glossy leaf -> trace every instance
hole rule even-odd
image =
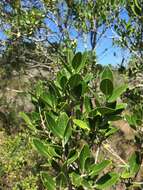
[[[37,139],[33,139],[33,144],[36,149],[42,156],[49,157],[50,156],[48,150],[48,148],[41,140]]]
[[[75,161],[76,161],[79,156],[78,152],[75,150],[71,150],[70,154],[68,155],[67,162],[68,166],[69,165]]]
[[[52,108],[53,106],[54,108],[55,102],[54,100],[56,99],[52,96],[51,95],[50,93],[43,93],[40,97],[40,98],[44,103]]]
[[[73,67],[75,71],[79,68],[82,63],[82,54],[83,53],[80,52],[76,53],[73,59],[72,64]]]
[[[56,179],[57,185],[60,189],[67,187],[67,182],[68,184],[67,177],[68,176],[64,176],[66,175],[62,172],[60,172]]]
[[[87,158],[91,157],[90,156],[90,152],[89,147],[87,144],[85,144],[82,149],[80,153],[79,159],[80,163],[80,168],[83,173],[85,169],[85,165]]]
[[[70,64],[71,66],[73,58],[74,57],[72,49],[68,49],[67,54],[67,58],[68,64]]]
[[[136,151],[137,152],[133,153],[129,159],[130,171],[131,172],[133,176],[137,173],[140,167],[141,162],[140,157],[140,153]]]
[[[73,119],[74,124],[75,124],[82,129],[87,130],[89,131],[90,129],[86,122],[78,119]]]
[[[71,136],[72,134],[72,128],[70,124],[68,124],[65,131],[64,136],[64,144],[66,144]]]
[[[114,113],[116,110],[111,108],[105,107],[100,107],[96,108],[97,111],[103,115]]]
[[[73,96],[74,97],[79,99],[81,97],[83,88],[81,87],[83,87],[82,84],[78,84],[80,85],[74,87],[71,91],[71,93]]]
[[[122,175],[122,178],[131,178],[135,176],[139,170],[141,163],[139,151],[138,153],[137,151],[133,153],[129,159],[128,163],[129,167],[128,169],[127,167],[127,171],[124,171]]]
[[[115,127],[110,126],[108,130],[105,134],[105,137],[108,137],[112,135],[118,131],[119,129]]]
[[[51,146],[51,145],[43,143],[42,140],[38,139],[34,138],[36,139],[33,139],[33,144],[37,151],[42,155],[46,157],[60,157],[56,152],[54,148],[54,147]]]
[[[136,129],[137,124],[136,120],[137,121],[136,115],[127,115],[126,113],[125,117],[127,121],[131,128],[132,127],[134,129]]]
[[[92,105],[91,100],[88,96],[85,96],[84,99],[84,108],[87,113],[89,113],[91,110],[91,103]]]
[[[110,68],[109,67],[105,67],[105,68],[101,74],[101,78],[100,87],[101,91],[106,95],[111,95],[113,90],[113,74]]]
[[[111,173],[113,172],[109,173],[108,173],[101,177],[96,183],[96,188],[99,189],[103,190],[107,188],[111,187],[117,183],[119,179],[119,175],[116,173]]]
[[[69,119],[69,118],[65,112],[64,112],[62,113],[61,113],[57,120],[56,124],[57,122],[57,124],[55,128],[59,137],[62,139],[64,138],[65,131],[67,127]]]
[[[61,135],[59,132],[59,130],[57,130],[56,126],[57,128],[57,123],[55,121],[50,115],[51,114],[46,114],[46,118],[47,126],[51,131],[54,135],[60,137]]]
[[[113,84],[111,80],[109,79],[105,79],[101,81],[100,86],[101,91],[107,96],[112,94],[113,90]]]
[[[91,165],[90,167],[90,171],[89,175],[92,177],[96,176],[94,175],[99,175],[105,168],[111,164],[111,161],[109,160],[105,160],[100,163]]]
[[[112,102],[116,101],[116,99],[120,97],[126,90],[128,86],[126,83],[125,85],[123,85],[114,89],[112,95],[109,97],[108,102]]]
[[[78,72],[80,72],[85,66],[87,60],[87,56],[88,56],[87,52],[84,52],[82,55],[82,60],[80,65],[78,66],[77,71]]]
[[[113,81],[113,74],[110,68],[108,66],[106,67],[105,68],[101,74],[101,80],[108,79],[112,81]]]
[[[47,190],[55,190],[56,188],[56,183],[53,177],[49,175],[49,174],[45,172],[41,172],[41,178],[44,185]]]
[[[68,85],[71,87],[69,88],[73,88],[77,86],[82,82],[82,77],[78,74],[74,74],[76,75],[72,75],[68,82]]]
[[[25,122],[31,130],[35,130],[35,127],[32,122],[28,115],[23,112],[20,112],[19,115]]]
[[[117,121],[122,119],[122,116],[118,115],[108,115],[107,117],[108,121]]]
[[[82,181],[82,177],[78,174],[74,172],[73,171],[70,175],[71,180],[73,185],[76,187],[82,186],[81,185]]]
[[[67,81],[67,77],[66,76],[62,76],[60,80],[60,86],[64,89],[66,85]]]

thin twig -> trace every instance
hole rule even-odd
[[[99,154],[100,150],[100,147],[98,145],[95,157],[95,164],[97,164]]]
[[[103,143],[103,145],[102,143],[103,147],[115,157],[117,158],[115,159],[117,159],[122,163],[127,166],[129,165],[115,152],[110,146],[108,142],[108,144],[106,143],[107,144]]]

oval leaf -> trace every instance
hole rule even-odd
[[[102,73],[101,76],[101,80],[108,79],[112,81],[113,81],[113,74],[110,68],[108,66],[106,67],[105,68]]]
[[[112,94],[113,90],[113,84],[111,80],[109,79],[105,79],[101,81],[100,86],[101,91],[107,96]]]
[[[55,128],[56,128],[57,133],[60,138],[63,139],[64,137],[65,132],[69,119],[68,115],[64,112],[65,113],[61,113],[57,120],[57,124]]]
[[[75,161],[75,159],[76,161],[79,155],[77,151],[76,150],[72,150],[68,156],[67,161],[68,166],[69,165]]]
[[[83,53],[79,52],[77,53],[76,53],[72,61],[72,66],[76,72],[77,68],[78,70],[78,66],[79,68],[82,62],[82,54]]]
[[[89,131],[90,129],[86,122],[78,119],[73,119],[74,124],[75,124],[79,127],[81,128]]]
[[[123,178],[131,178],[135,176],[139,170],[141,163],[140,156],[139,152],[135,151],[137,152],[133,153],[129,159],[128,163],[129,167],[126,171],[123,172],[122,177]]]
[[[99,175],[100,173],[101,172],[108,166],[112,163],[111,162],[110,160],[106,160],[102,161],[102,162],[98,164],[94,164],[90,166],[90,171],[89,175],[92,177],[96,176],[94,175]]]
[[[31,130],[35,130],[35,126],[32,124],[31,120],[28,115],[23,112],[20,112],[19,115],[25,122]]]
[[[36,149],[42,156],[49,157],[48,149],[43,142],[38,139],[33,139],[33,144]]]
[[[89,158],[90,157],[90,153],[89,146],[86,144],[85,144],[82,149],[80,153],[79,159],[80,163],[80,168],[83,173],[85,169],[85,163],[88,157]]]
[[[103,176],[97,181],[96,185],[97,189],[99,189],[103,190],[110,187],[114,185],[118,182],[119,178],[119,175],[115,173],[111,173],[113,172],[109,173],[108,173]]]
[[[126,83],[125,85],[123,85],[113,90],[113,92],[111,96],[109,97],[108,102],[112,102],[116,101],[116,99],[122,95],[126,90],[128,86]]]
[[[56,188],[56,184],[54,178],[47,173],[45,172],[41,172],[41,178],[44,185],[47,190],[55,190]]]

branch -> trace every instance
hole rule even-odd
[[[138,58],[139,58],[140,61],[142,61],[142,59],[139,54],[126,44],[126,46],[125,44],[121,36],[120,36],[111,28],[112,33],[115,35],[114,38],[118,38],[120,41],[121,42],[127,47],[131,53],[132,53]]]
[[[127,166],[129,165],[115,152],[111,147],[109,143],[103,143],[103,147],[110,153],[115,157],[117,158],[115,159],[117,159],[123,164]]]

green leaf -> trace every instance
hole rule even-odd
[[[78,119],[73,119],[74,124],[75,124],[79,127],[85,130],[86,130],[90,131],[90,129],[86,122]]]
[[[56,188],[56,183],[53,177],[49,175],[49,174],[45,172],[41,172],[41,178],[44,185],[47,190],[55,190]]]
[[[115,127],[110,126],[108,130],[105,134],[105,137],[108,137],[112,135],[118,131],[119,129]]]
[[[114,185],[118,182],[119,178],[119,175],[115,173],[111,172],[109,173],[108,173],[101,177],[96,183],[96,188],[99,189],[103,190],[110,187]]]
[[[68,84],[70,87],[70,88],[74,89],[73,88],[77,86],[82,82],[82,77],[78,74],[74,74],[76,75],[72,75],[68,82]]]
[[[114,5],[115,1],[116,0],[111,0],[111,5]]]
[[[125,103],[119,103],[121,104],[117,104],[116,107],[116,111],[121,109],[125,109],[127,106],[127,104]]]
[[[54,96],[54,98],[60,97],[60,95],[59,88],[55,85],[53,81],[49,81],[48,83],[50,83],[48,85],[50,94],[53,96]]]
[[[74,56],[73,53],[72,49],[68,49],[67,54],[67,58],[68,64],[72,65],[72,61]]]
[[[67,182],[68,184],[67,179],[67,178],[63,172],[60,172],[56,179],[57,183],[57,185],[60,189],[63,188],[67,187]]]
[[[101,91],[107,96],[112,94],[113,90],[113,84],[111,80],[109,79],[105,79],[101,81],[100,86]]]
[[[91,110],[91,104],[92,106],[91,100],[88,96],[84,96],[84,107],[86,112],[89,113]]]
[[[43,141],[35,138],[33,140],[33,144],[37,151],[42,155],[46,157],[60,157],[56,152],[54,148],[55,147],[53,147],[48,144],[43,143],[45,142],[41,142]]]
[[[65,131],[67,127],[69,119],[68,115],[64,112],[63,113],[62,112],[58,118],[56,124],[57,122],[56,128],[55,126],[58,136],[62,139],[63,139],[65,134]]]
[[[89,146],[86,144],[85,144],[82,149],[80,153],[79,160],[80,164],[80,168],[83,173],[84,173],[85,168],[85,164],[88,157],[89,158],[90,157],[90,153]]]
[[[111,108],[105,107],[100,107],[96,108],[97,111],[103,115],[114,113],[116,110]]]
[[[131,4],[131,8],[134,14],[138,17],[138,16],[141,17],[142,13],[142,11],[141,6],[140,8],[138,4],[136,7],[136,4],[133,4],[132,6]]]
[[[50,108],[54,107],[55,103],[55,101],[53,100],[55,100],[53,96],[50,96],[52,95],[48,92],[49,93],[44,93],[40,96],[40,100],[41,100],[46,104],[48,104],[48,106],[52,107]]]
[[[79,99],[81,97],[83,88],[82,84],[79,84],[79,85],[75,87],[71,90],[71,94],[76,98]]]
[[[25,122],[31,130],[35,130],[35,126],[32,124],[31,120],[28,116],[28,115],[23,112],[20,112],[19,115]]]
[[[141,11],[142,11],[141,4],[140,6],[138,0],[134,0],[135,6]]]
[[[65,112],[61,113],[56,122],[53,118],[52,118],[50,114],[47,113],[46,115],[47,127],[51,130],[53,134],[62,139],[65,137],[65,134],[69,119],[69,118]]]
[[[141,162],[140,157],[140,153],[136,151],[137,152],[134,152],[131,156],[128,161],[129,169],[128,167],[127,171],[124,171],[122,175],[122,178],[132,178],[136,175],[140,168]]]
[[[81,63],[77,69],[77,72],[80,72],[84,67],[86,63],[88,54],[89,53],[85,52],[82,54],[82,59]]]
[[[88,83],[89,82],[93,79],[94,79],[93,73],[87,73],[83,79],[84,79],[84,82]]]
[[[70,175],[70,180],[71,178],[72,184],[76,187],[80,187],[81,186],[85,189],[92,190],[93,189],[92,185],[92,181],[87,180],[89,181],[86,180],[80,175],[74,172],[73,171]]]
[[[103,93],[108,96],[109,95],[111,95],[113,90],[113,75],[111,69],[109,67],[105,67],[105,68],[101,74],[101,77],[100,88]]]
[[[102,162],[98,164],[94,164],[90,166],[90,171],[89,175],[92,177],[93,177],[100,174],[105,168],[111,164],[111,161],[109,160],[106,160],[102,161]]]
[[[112,95],[109,97],[108,102],[112,102],[116,101],[116,99],[122,95],[126,90],[128,86],[126,83],[125,85],[123,85],[114,89]]]
[[[75,150],[71,150],[71,151],[68,156],[67,161],[68,166],[69,165],[75,161],[76,161],[79,156],[78,152]]]
[[[83,53],[80,52],[76,53],[73,59],[72,64],[73,67],[76,72],[77,70],[80,66],[82,62],[82,54]]]
[[[107,117],[108,121],[115,121],[123,119],[122,118],[122,116],[118,115],[108,115]]]
[[[66,86],[67,81],[67,77],[66,76],[62,76],[60,80],[60,86],[64,89]]]
[[[78,174],[74,172],[73,171],[70,175],[71,180],[73,185],[76,187],[82,186],[81,185],[82,181],[82,177]]]
[[[110,68],[108,66],[106,67],[105,68],[101,74],[101,80],[108,79],[112,81],[113,81],[113,74]]]
[[[93,184],[92,186],[93,182],[88,180],[83,179],[81,183],[82,186],[85,190],[85,188],[89,190],[93,190]]]
[[[55,147],[53,147],[49,145],[48,148],[49,155],[52,157],[59,157],[60,159],[60,157],[56,152],[54,148]]]
[[[43,92],[44,87],[43,89],[43,85],[42,81],[38,81],[37,85],[36,83],[35,92],[36,98],[38,98],[42,95],[40,94],[43,94],[44,90]]]
[[[54,135],[60,137],[61,135],[57,129],[57,125],[55,121],[50,115],[50,114],[47,113],[46,116],[47,127],[49,128]]]
[[[70,124],[68,124],[65,131],[64,136],[64,145],[67,143],[72,134],[72,128]]]
[[[130,126],[131,128],[136,129],[137,124],[137,120],[136,115],[127,115],[126,113],[125,118]]]
[[[36,149],[42,156],[49,157],[50,156],[48,151],[48,147],[40,140],[35,138],[34,140],[33,138],[33,144]]]

